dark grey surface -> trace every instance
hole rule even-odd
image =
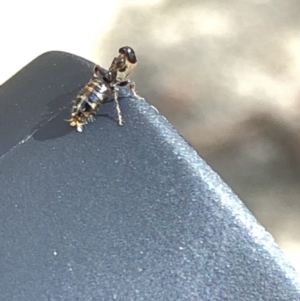
[[[70,110],[70,101],[90,77],[92,64],[72,55],[59,52],[50,52],[39,57],[11,79],[0,88],[0,259],[0,300],[14,301],[75,300],[164,300],[300,300],[300,283],[297,275],[274,244],[272,238],[253,218],[234,194],[162,117],[144,101],[129,97],[119,100],[126,124],[120,128],[114,120],[115,112],[112,102],[103,106],[96,122],[88,125],[82,133],[78,133],[65,122]]]

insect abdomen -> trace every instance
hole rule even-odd
[[[94,76],[84,87],[77,96],[74,102],[74,105],[72,111],[72,117],[69,121],[71,126],[76,126],[78,131],[82,131],[82,127],[89,122],[94,120],[94,116],[100,104],[104,102],[107,92],[107,88],[103,82],[99,80],[99,78]]]

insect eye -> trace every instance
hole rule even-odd
[[[122,54],[126,55],[127,58],[129,62],[133,64],[137,62],[137,59],[134,51],[131,47],[127,46],[125,46],[119,49],[119,53]]]
[[[137,59],[135,54],[133,50],[131,52],[127,53],[129,62],[134,64],[135,63],[137,62]]]

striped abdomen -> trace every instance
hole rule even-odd
[[[84,87],[79,93],[73,103],[71,118],[69,121],[71,126],[75,126],[78,131],[82,131],[82,127],[89,122],[93,121],[95,115],[100,104],[104,102],[108,94],[108,89],[104,83],[99,79],[95,72],[91,79]]]

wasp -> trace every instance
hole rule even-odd
[[[115,103],[118,119],[118,124],[123,126],[123,120],[118,99],[119,95],[119,87],[128,85],[135,96],[137,96],[135,89],[135,84],[128,79],[129,74],[131,73],[137,64],[137,59],[134,50],[130,47],[126,46],[119,49],[119,55],[114,58],[108,70],[105,69],[98,65],[95,65],[93,69],[93,76],[78,94],[73,102],[73,105],[71,115],[71,119],[68,120],[71,126],[77,127],[77,131],[82,132],[83,126],[90,122],[94,121],[95,117],[100,105],[108,101],[112,94]]]

